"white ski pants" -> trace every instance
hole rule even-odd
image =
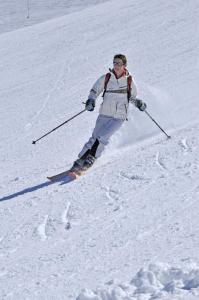
[[[82,150],[79,154],[79,158],[83,156],[89,149],[91,149],[94,144],[98,140],[95,156],[97,158],[101,156],[101,154],[105,147],[109,142],[110,137],[121,127],[124,121],[124,120],[119,119],[103,115],[99,115],[96,121],[95,127],[93,131],[92,135],[89,140],[84,146]]]

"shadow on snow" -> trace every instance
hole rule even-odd
[[[74,179],[67,177],[63,178],[62,178],[58,181],[53,182],[49,181],[47,181],[43,183],[30,187],[24,189],[18,192],[5,196],[2,198],[0,198],[0,202],[3,201],[10,200],[19,196],[21,196],[25,194],[30,193],[43,188],[47,187],[52,184],[60,182],[60,185],[63,185],[70,182],[74,180]]]

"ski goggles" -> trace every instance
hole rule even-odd
[[[124,63],[120,60],[114,60],[113,63],[114,67],[116,65],[120,66],[120,67],[124,65]]]

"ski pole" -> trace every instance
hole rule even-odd
[[[172,137],[168,135],[160,126],[152,117],[146,110],[144,111],[148,116],[159,128],[167,137],[169,139]]]
[[[31,142],[33,143],[31,144],[37,144],[35,143],[51,133],[59,128],[73,119],[79,115],[86,111],[86,109],[85,109],[81,111],[72,117],[61,124],[45,134],[36,140]]]

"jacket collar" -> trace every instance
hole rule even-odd
[[[117,77],[116,73],[115,73],[114,69],[109,69],[109,70],[113,75],[114,73],[115,78],[118,79],[124,76],[129,76],[129,71],[125,68],[124,72],[123,73],[120,77]]]

